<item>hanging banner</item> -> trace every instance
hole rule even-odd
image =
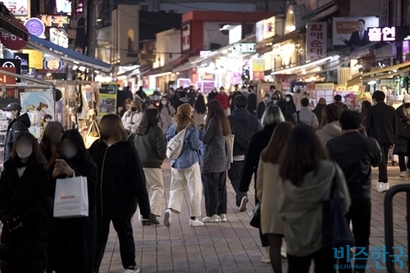
[[[29,1],[27,0],[10,0],[2,2],[4,3],[4,4],[11,13],[16,16],[28,16],[29,14]]]
[[[55,116],[55,109],[53,92],[49,91],[45,92],[24,92],[20,93],[20,102],[23,112],[27,112],[30,117],[31,125],[32,129],[29,131],[37,137],[41,136],[40,135],[40,130],[36,130],[33,128],[44,129],[48,122],[49,121],[53,121]]]
[[[16,78],[7,75],[1,74],[1,70],[13,73],[16,73],[16,68],[14,67],[0,67],[0,85],[7,84],[16,84]],[[15,98],[15,89],[13,88],[6,88],[6,97],[9,98]]]
[[[117,105],[117,83],[102,83],[99,92],[98,114],[99,117],[101,117],[108,114],[114,114],[116,113]]]
[[[312,60],[319,59],[326,56],[327,46],[327,26],[325,22],[307,22],[306,44],[307,48],[306,51],[306,55],[308,60]]]

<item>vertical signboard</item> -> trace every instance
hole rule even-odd
[[[101,87],[99,90],[99,95],[98,112],[98,116],[101,117],[108,114],[114,114],[116,113],[117,105],[117,84],[115,83],[103,83],[102,85],[101,83]]]
[[[229,31],[229,44],[232,44],[237,42],[241,40],[242,40],[242,26],[240,25],[235,27]]]
[[[263,80],[264,78],[264,68],[265,60],[263,59],[253,59],[252,62],[252,80]]]
[[[306,56],[308,60],[319,59],[326,55],[327,45],[327,26],[325,22],[307,22],[306,46],[307,46],[306,52]]]
[[[274,16],[268,19],[264,20],[264,25],[263,38],[266,39],[270,38],[276,35],[275,27],[276,21],[276,17]]]
[[[258,21],[255,26],[255,30],[256,42],[258,43],[263,41],[264,39],[264,24],[265,20],[260,20],[262,21]]]
[[[189,51],[191,48],[191,24],[189,23],[182,27],[182,43],[181,41],[182,47],[182,51]]]

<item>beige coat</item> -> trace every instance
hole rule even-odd
[[[284,234],[283,221],[279,215],[279,206],[278,202],[281,191],[281,180],[279,176],[279,165],[275,164],[268,163],[260,160],[258,167],[257,176],[257,196],[258,200],[261,200],[261,229],[263,234],[275,233],[276,234]]]

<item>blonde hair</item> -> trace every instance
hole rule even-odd
[[[192,125],[195,125],[196,123],[192,115],[193,114],[193,110],[191,105],[187,103],[183,104],[177,108],[177,112],[174,117],[175,122],[176,120],[177,126],[177,130],[178,132],[182,130],[187,128]]]

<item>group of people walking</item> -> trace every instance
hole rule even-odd
[[[202,122],[196,122],[195,106],[183,100],[177,108],[172,107],[169,99],[164,96],[159,107],[148,104],[143,110],[138,101],[128,101],[123,117],[113,114],[104,116],[100,122],[100,138],[87,150],[80,132],[73,130],[65,131],[59,123],[52,122],[47,126],[40,144],[28,131],[15,136],[0,181],[0,219],[3,224],[0,249],[1,270],[6,273],[23,272],[68,272],[98,273],[103,258],[111,222],[118,235],[122,265],[126,273],[139,272],[135,259],[135,246],[132,227],[132,218],[138,206],[143,225],[159,225],[158,217],[163,216],[164,226],[171,227],[174,217],[182,212],[184,192],[188,189],[189,209],[189,226],[194,227],[228,221],[227,198],[227,177],[231,181],[238,211],[246,211],[249,200],[247,193],[254,177],[256,203],[260,203],[261,212],[260,233],[262,245],[267,250],[261,261],[270,263],[275,273],[282,272],[282,244],[286,241],[289,273],[308,273],[311,260],[315,261],[315,272],[334,272],[333,250],[324,246],[321,241],[322,201],[328,200],[333,179],[340,181],[336,190],[342,202],[342,208],[348,222],[352,222],[356,246],[369,248],[371,210],[371,166],[384,170],[389,147],[407,134],[402,126],[397,128],[397,119],[407,126],[409,119],[406,108],[410,108],[410,96],[404,98],[404,106],[397,113],[383,103],[382,91],[372,94],[376,104],[367,109],[366,120],[358,112],[344,109],[337,102],[324,106],[320,115],[321,125],[316,114],[307,109],[306,99],[302,99],[300,113],[291,105],[292,99],[273,89],[262,115],[259,119],[256,110],[249,111],[249,101],[244,94],[235,93],[230,116],[219,100],[211,98],[207,103]],[[79,176],[87,178],[89,217],[61,219],[53,217],[52,210],[57,180]],[[161,168],[167,153],[167,146],[182,133],[180,152],[171,162],[171,180],[168,204],[163,204],[165,187]],[[378,192],[386,191],[387,173],[380,172]],[[202,217],[202,198],[205,199],[206,216]],[[161,119],[165,120],[166,128],[161,126]],[[356,263],[367,265],[364,259]],[[403,141],[406,152],[409,144]],[[16,123],[17,113],[11,121]],[[340,260],[341,265],[350,261]]]

